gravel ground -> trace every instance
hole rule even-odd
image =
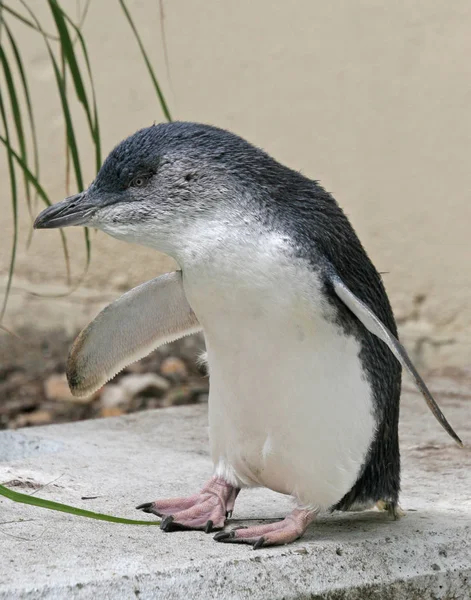
[[[204,343],[200,337],[194,336],[163,346],[144,359],[131,365],[90,398],[77,399],[70,394],[65,377],[65,365],[69,349],[75,336],[69,337],[64,332],[56,331],[40,336],[27,331],[19,331],[19,338],[0,332],[0,429],[13,429],[28,426],[75,421],[100,417],[115,416],[149,408],[154,408],[207,401],[208,383],[204,367],[198,366],[197,358],[204,348]]]

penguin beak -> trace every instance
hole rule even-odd
[[[69,226],[78,226],[90,224],[90,218],[95,212],[97,208],[96,205],[91,203],[86,191],[78,194],[71,196],[47,208],[40,213],[33,224],[34,229],[40,229],[59,228]]]

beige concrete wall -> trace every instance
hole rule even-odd
[[[129,4],[161,80],[175,118],[211,123],[233,130],[263,148],[283,162],[320,181],[344,207],[379,270],[386,271],[385,281],[400,323],[403,337],[423,365],[469,364],[471,360],[471,271],[470,267],[471,177],[471,3],[467,0],[410,0],[406,2],[379,2],[372,0],[298,0],[293,2],[181,0],[163,1],[170,70],[168,79],[162,51],[158,2],[133,0]],[[100,233],[93,235],[93,261],[82,291],[68,299],[42,301],[26,296],[19,288],[60,285],[65,279],[57,232],[37,232],[29,249],[25,250],[28,218],[23,208],[16,286],[5,325],[31,321],[43,327],[53,321],[77,323],[89,317],[83,299],[97,290],[109,297],[172,266],[169,261],[146,249],[125,245]],[[115,1],[93,2],[83,31],[89,42],[101,113],[104,153],[127,134],[162,117],[134,41]],[[39,123],[43,176],[55,201],[64,196],[64,142],[63,123],[54,90],[54,76],[41,39],[28,29],[17,28],[31,70],[36,114]],[[1,198],[0,267],[5,272],[10,232],[8,193],[5,159],[0,157]],[[70,232],[73,275],[78,276],[85,260],[80,230]],[[81,154],[88,166],[86,181],[93,179],[93,163],[84,125],[80,130]],[[46,14],[46,2],[30,2]]]

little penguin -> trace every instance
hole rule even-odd
[[[205,340],[210,381],[209,428],[213,475],[198,494],[141,504],[138,508],[162,517],[161,528],[165,531],[192,529],[216,532],[215,541],[250,544],[255,548],[289,543],[299,538],[321,510],[366,509],[378,504],[397,516],[400,485],[400,460],[398,436],[401,366],[410,373],[436,418],[457,443],[462,443],[447,421],[398,340],[394,317],[382,280],[341,208],[330,194],[316,182],[283,165],[237,135],[212,126],[185,122],[174,122],[143,128],[114,147],[88,189],[45,209],[35,220],[35,229],[80,226],[97,228],[116,238],[149,246],[174,258],[182,270],[160,276],[129,291],[105,309],[78,336],[68,357],[67,374],[72,394],[80,396],[91,394],[125,367],[163,344],[202,330]],[[224,529],[241,488],[260,486],[294,497],[296,507],[281,521],[244,528]]]

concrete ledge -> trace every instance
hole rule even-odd
[[[431,417],[419,396],[410,392],[404,393],[401,429],[404,470],[402,504],[407,516],[394,523],[383,514],[375,512],[323,515],[300,541],[290,546],[253,551],[247,546],[216,544],[210,535],[198,532],[163,533],[159,529],[103,523],[0,500],[0,599],[60,599],[181,598],[348,599],[463,599],[471,597],[471,532],[470,453],[471,390],[460,387],[459,393],[445,393],[450,386],[441,383],[441,405],[468,445],[463,451],[454,446]],[[212,470],[207,452],[206,407],[190,406],[135,414],[126,417],[0,433],[0,481],[11,481],[17,491],[36,492],[46,498],[120,516],[139,518],[133,506],[158,497],[187,494],[199,489]],[[240,494],[233,518],[245,520],[281,517],[290,508],[290,499],[264,490],[249,490]]]

